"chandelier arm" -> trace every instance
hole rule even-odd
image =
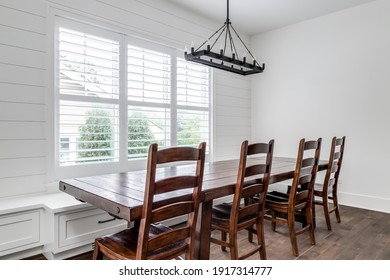
[[[225,41],[223,54],[224,53],[225,55],[227,43],[227,39],[230,28],[229,29],[229,24],[230,23],[226,22],[227,27],[225,33]]]
[[[251,52],[245,44],[234,28],[235,27],[231,26],[236,35],[246,49],[251,57],[253,58],[257,65],[258,64],[260,66]]]
[[[233,40],[232,35],[230,29],[228,31],[229,40],[230,48],[231,53],[233,54],[234,49],[233,48]]]
[[[217,37],[216,39],[210,48],[210,50],[213,49],[213,48],[218,41],[221,36],[224,32],[226,28],[226,24],[223,26],[224,28]],[[220,29],[222,29],[221,27]]]
[[[231,43],[232,48],[233,46],[232,53],[233,56],[233,52],[238,60],[239,60],[239,56],[234,42],[233,37],[231,34],[231,32],[229,32]],[[233,28],[233,27],[231,24],[232,28]],[[234,49],[234,53],[233,51]]]
[[[202,47],[212,38],[222,29],[224,28],[226,24],[223,25],[215,32],[205,41],[194,51],[197,51]]]

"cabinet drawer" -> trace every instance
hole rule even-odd
[[[40,212],[38,211],[26,212],[0,217],[0,253],[4,251],[21,247],[35,243],[40,242]]]
[[[99,209],[89,210],[83,211],[60,215],[58,221],[59,236],[58,245],[59,247],[63,247],[71,245],[80,245],[90,243],[97,237],[119,231],[125,228],[127,223],[123,220],[116,220],[108,221],[113,218],[107,213]],[[107,221],[102,223],[100,221]]]

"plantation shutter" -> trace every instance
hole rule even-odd
[[[85,163],[92,163],[106,161],[110,162],[119,160],[119,70],[119,42],[117,41],[65,28],[59,28],[58,59],[59,114],[58,123],[59,135],[58,139],[59,159],[59,165],[64,166]]]
[[[177,64],[177,146],[184,146],[184,145],[197,147],[199,143],[204,141],[209,143],[210,101],[210,77],[209,68],[201,65],[188,62],[183,59],[178,59]]]
[[[160,148],[170,146],[171,144],[171,102],[172,90],[171,55],[134,46],[128,44],[128,144],[128,158],[130,159],[146,157],[150,144],[154,143],[158,143]]]

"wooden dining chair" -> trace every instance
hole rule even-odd
[[[341,223],[340,214],[337,193],[337,191],[339,176],[343,159],[344,150],[345,142],[346,136],[339,138],[333,137],[331,146],[329,159],[325,177],[323,183],[316,183],[314,187],[314,205],[321,205],[323,209],[328,230],[331,230],[330,213],[335,212],[337,223]],[[333,207],[329,209],[329,199],[333,203]]]
[[[226,250],[229,246],[231,259],[244,259],[258,252],[259,252],[261,259],[266,259],[266,250],[265,246],[263,225],[265,196],[268,189],[273,154],[274,140],[272,140],[267,143],[259,143],[248,145],[248,141],[244,141],[241,146],[240,160],[239,162],[238,173],[233,200],[231,203],[224,203],[213,206],[212,215],[212,222],[211,226],[212,230],[218,230],[222,233],[220,239],[212,237],[211,242],[221,245],[222,250]],[[257,246],[239,256],[237,233],[244,229],[257,234]],[[253,158],[254,164],[248,165],[248,156],[263,156],[263,158]],[[250,199],[256,195],[259,199],[256,200]]]
[[[149,149],[144,200],[141,219],[138,227],[129,228],[118,233],[96,239],[93,259],[102,259],[104,255],[106,258],[118,260],[131,259],[143,260],[148,259],[169,259],[180,258],[184,255],[186,259],[195,259],[195,230],[199,206],[205,160],[206,143],[201,143],[198,148],[186,147],[176,147],[159,150],[157,144],[152,144]],[[166,177],[166,172],[161,180],[156,172],[157,165],[180,161],[196,161],[195,174],[175,176],[174,170],[171,177]],[[168,227],[160,222],[177,217],[187,215],[187,221],[183,225],[173,228]],[[169,203],[162,204],[158,202],[158,197],[170,197]]]
[[[305,139],[301,139],[299,146],[295,169],[292,184],[288,189],[288,193],[273,191],[268,193],[265,204],[266,212],[265,219],[271,221],[273,231],[276,231],[276,223],[288,225],[293,255],[299,256],[296,236],[308,231],[311,244],[315,245],[315,239],[312,212],[313,202],[313,191],[319,160],[321,144],[321,137],[317,140],[305,141]],[[296,217],[304,218],[303,225],[300,229],[296,229]]]

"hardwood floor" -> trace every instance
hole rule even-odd
[[[312,260],[390,260],[390,214],[345,206],[341,206],[341,223],[337,224],[333,213],[331,219],[333,230],[328,232],[321,208],[317,208],[317,227],[315,232],[316,240],[316,245],[310,245],[307,234],[298,236],[298,245],[300,256],[296,258],[292,255],[290,241],[287,226],[277,225],[277,229],[274,233],[269,222],[265,220],[265,232],[267,256],[269,260],[291,260],[295,259]],[[221,251],[219,246],[211,244],[211,259],[229,259],[229,253]],[[245,232],[239,233],[239,248],[245,249],[244,246],[254,246],[247,241]],[[82,260],[91,259],[92,253],[88,252],[79,256],[74,257],[71,259]],[[27,259],[45,259],[41,254]],[[260,259],[257,254],[248,259]]]

